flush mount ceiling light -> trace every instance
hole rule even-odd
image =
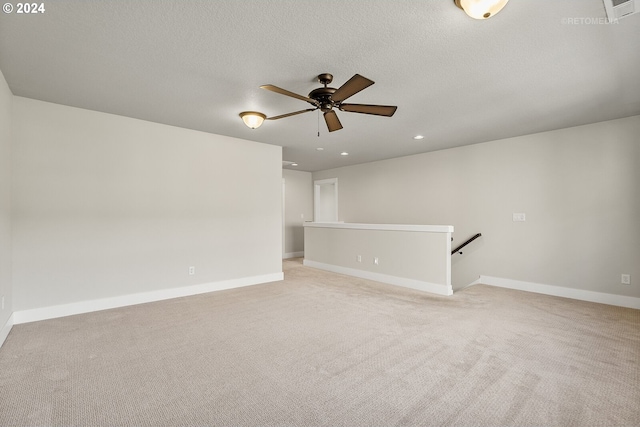
[[[500,12],[508,2],[508,0],[454,0],[454,3],[460,8],[464,10],[467,15],[475,19],[486,19]]]
[[[252,129],[260,127],[266,118],[266,115],[259,112],[251,111],[246,111],[239,114],[246,126]]]
[[[420,140],[424,138],[424,136],[422,135],[417,135],[412,138],[415,140]]]

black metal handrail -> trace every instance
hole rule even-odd
[[[462,254],[461,249],[476,239],[482,236],[481,233],[478,233],[451,251],[451,255],[452,255],[459,252],[461,254]]]

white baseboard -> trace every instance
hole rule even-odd
[[[610,294],[579,289],[548,285],[522,281],[486,276],[481,275],[479,279],[471,284],[476,284],[480,283],[493,286],[518,290],[568,298],[629,308],[640,309],[640,298]]]
[[[303,257],[304,255],[304,251],[300,251],[298,252],[284,253],[283,255],[283,259],[287,259],[294,258]]]
[[[12,314],[7,321],[0,331],[0,347],[2,347],[12,328],[14,323],[14,315]]]
[[[19,324],[55,318],[103,310],[182,297],[235,288],[283,280],[285,275],[281,272],[271,274],[241,278],[177,288],[153,291],[107,298],[25,310],[13,312],[13,318],[14,324]]]
[[[378,273],[323,263],[305,259],[303,265],[328,271],[380,282],[393,285],[399,286],[446,296],[454,294],[450,286],[412,279],[405,278]]]

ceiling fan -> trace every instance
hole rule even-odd
[[[355,104],[343,103],[346,99],[374,84],[373,81],[357,74],[337,89],[326,86],[333,81],[333,76],[328,73],[318,74],[318,81],[325,86],[311,91],[308,96],[303,96],[278,87],[271,84],[260,86],[260,88],[308,102],[315,107],[294,112],[272,117],[266,118],[266,120],[275,120],[300,114],[320,109],[323,113],[329,132],[337,131],[343,128],[337,115],[335,110],[391,117],[395,113],[397,106],[372,105],[368,104]]]

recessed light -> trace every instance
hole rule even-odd
[[[343,156],[347,156],[350,154],[347,152],[346,152],[339,153]]]
[[[292,163],[291,166],[298,166],[298,164],[296,163]]]
[[[315,149],[318,151],[322,151],[325,149],[321,147],[319,147]]]
[[[422,135],[417,135],[412,138],[415,140],[420,140],[424,138],[424,136]]]

